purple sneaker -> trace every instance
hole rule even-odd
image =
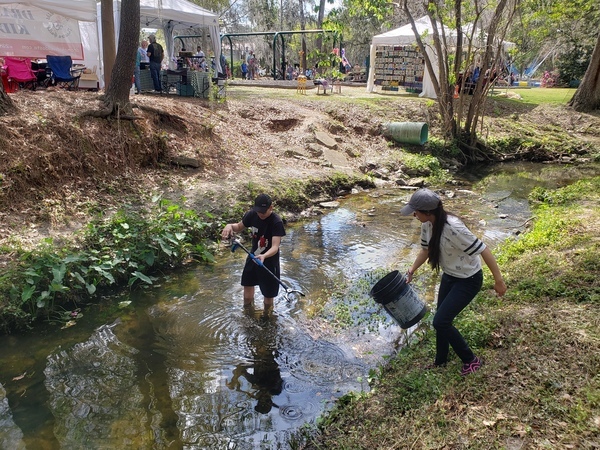
[[[462,370],[461,371],[461,375],[464,376],[471,374],[475,372],[480,369],[480,368],[483,363],[479,358],[475,356],[475,358],[471,362],[463,364]]]

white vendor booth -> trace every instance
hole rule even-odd
[[[370,66],[367,84],[367,91],[374,92],[376,84],[385,90],[396,90],[401,87],[413,92],[420,92],[419,96],[435,99],[436,94],[431,80],[432,76],[427,69],[423,61],[423,57],[416,44],[416,40],[411,25],[407,24],[401,27],[373,37],[370,49]],[[424,16],[415,21],[416,27],[419,35],[431,36],[433,31],[429,16]],[[429,44],[430,38],[424,38],[426,49],[432,60],[433,67],[437,69],[437,60],[433,47]]]
[[[100,7],[96,0],[34,0],[19,2],[0,0],[0,56],[14,56],[34,59],[45,59],[46,55],[71,55],[73,61],[95,70],[100,87],[103,88],[103,73],[100,20]],[[166,42],[165,60],[173,64],[174,34],[180,30],[194,28],[207,28],[210,36],[216,61],[218,64],[221,48],[218,16],[186,0],[140,0],[141,27],[163,30]],[[114,1],[115,31],[119,33],[120,2]]]
[[[438,77],[438,60],[432,42],[433,28],[429,16],[424,16],[415,21],[417,32],[421,36],[427,53],[431,60],[435,73],[431,74],[425,65],[420,50],[417,45],[415,35],[410,24],[401,27],[373,37],[370,49],[370,67],[367,84],[367,90],[372,93],[377,87],[383,91],[396,91],[401,88],[411,92],[419,93],[419,96],[433,99],[437,98],[431,79]],[[485,47],[486,32],[473,32],[471,23],[463,26],[463,33],[464,37],[474,36],[476,40],[474,45],[481,48]],[[444,32],[450,46],[455,44],[456,31],[444,26]],[[498,42],[496,44],[505,55],[516,44],[506,41]]]

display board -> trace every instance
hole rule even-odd
[[[423,78],[425,65],[422,53],[413,45],[402,46],[382,45],[376,45],[375,74],[374,85],[379,86],[382,91],[399,91],[400,87],[408,92],[415,93],[421,93],[423,89]]]

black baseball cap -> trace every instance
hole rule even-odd
[[[272,203],[271,197],[266,194],[261,194],[256,197],[254,204],[253,210],[260,213],[264,213],[268,210]]]

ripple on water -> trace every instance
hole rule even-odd
[[[293,350],[289,352],[285,362],[287,369],[294,377],[306,382],[318,385],[325,385],[335,381],[339,381],[341,373],[339,369],[344,363],[346,358],[342,350],[333,344],[326,342],[313,341],[313,342],[306,342],[306,347],[298,352]]]
[[[308,391],[312,390],[312,385],[306,382],[296,379],[284,379],[283,390],[291,394],[298,393],[308,392]]]
[[[279,411],[279,415],[285,419],[292,421],[302,419],[305,415],[303,408],[299,405],[283,405],[285,406],[280,406]]]

